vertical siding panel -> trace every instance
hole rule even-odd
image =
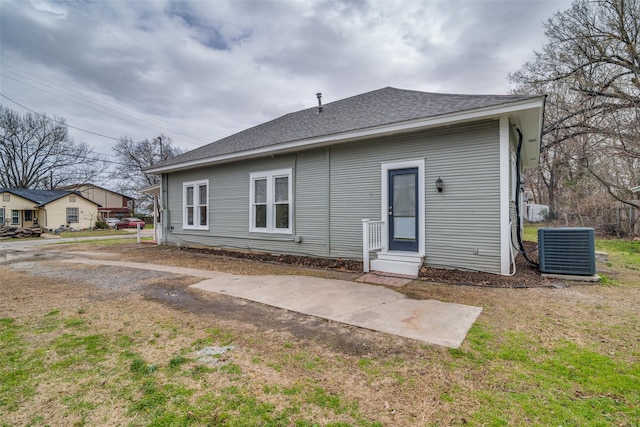
[[[328,192],[328,182],[326,178],[328,174],[328,167],[325,149],[302,152],[297,155],[294,183],[295,187],[295,234],[303,240],[298,253],[302,253],[317,256],[328,256],[326,249],[328,213],[328,200],[326,196]]]

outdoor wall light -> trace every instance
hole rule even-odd
[[[438,192],[442,192],[443,190],[443,182],[441,178],[439,177],[436,181],[436,187]]]

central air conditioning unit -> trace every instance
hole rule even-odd
[[[593,276],[596,272],[594,238],[594,230],[591,228],[539,228],[538,233],[539,255],[539,267],[541,272],[546,273],[570,275]]]

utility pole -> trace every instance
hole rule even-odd
[[[157,142],[158,141],[160,149],[160,157],[159,161],[163,161],[164,160],[163,155],[163,144],[162,135],[161,135],[156,138]]]

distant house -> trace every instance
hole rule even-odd
[[[87,199],[78,192],[66,190],[46,190],[12,189],[0,188],[0,223],[14,227],[20,227],[41,226],[47,229],[55,229],[66,226],[78,229],[92,228],[98,218],[99,204]]]
[[[549,206],[540,204],[530,203],[526,203],[526,213],[525,218],[530,222],[541,222],[547,220],[549,216]]]
[[[134,210],[134,199],[128,196],[104,188],[90,183],[61,187],[58,189],[67,190],[72,190],[80,193],[86,198],[101,205],[99,212],[102,218],[123,218],[131,215]]]
[[[483,271],[505,275],[510,273],[518,172],[538,166],[544,96],[508,95],[462,95],[427,93],[388,87],[316,107],[294,112],[154,165],[147,172],[161,175],[160,200],[162,244],[196,245],[333,258],[363,259],[364,271],[372,270],[416,275],[421,265]]]

